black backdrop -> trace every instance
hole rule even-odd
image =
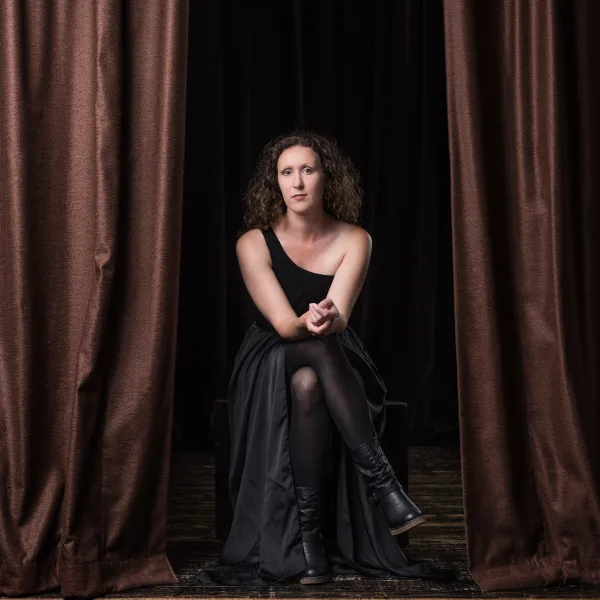
[[[410,405],[413,443],[453,439],[457,431],[456,378],[453,321],[449,181],[442,0],[362,0],[228,1],[204,0],[190,5],[185,174],[180,302],[175,401],[175,448],[210,448],[210,416],[214,399],[225,396],[228,378],[239,343],[251,319],[251,304],[236,266],[235,243],[241,224],[241,196],[262,147],[270,138],[296,128],[311,128],[334,137],[362,173],[365,201],[363,224],[374,240],[370,272],[350,322],[364,342],[386,382],[390,399],[406,401]]]

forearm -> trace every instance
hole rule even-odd
[[[306,327],[306,317],[307,313],[304,313],[303,315],[286,320],[279,324],[276,328],[280,336],[286,340],[290,341],[303,339],[309,336],[310,334]]]
[[[338,317],[333,321],[332,325],[332,329],[331,334],[340,334],[346,329],[347,325],[347,319],[342,314],[338,314]]]

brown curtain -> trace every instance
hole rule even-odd
[[[446,0],[445,27],[451,164],[456,317],[462,455],[468,555],[471,572],[484,591],[545,585],[574,579],[598,585],[600,578],[600,446],[597,432],[600,422],[598,367],[600,339],[600,124],[600,91],[596,60],[600,53],[600,3],[595,1],[507,0],[498,3],[475,0]]]
[[[87,596],[176,580],[165,554],[165,528],[179,261],[187,25],[187,3],[156,0],[91,0],[39,2],[8,1],[0,5],[0,594],[32,594],[60,586],[63,596]]]

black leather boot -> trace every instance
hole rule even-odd
[[[366,484],[372,501],[376,504],[386,519],[391,533],[397,535],[425,522],[426,520],[419,508],[410,500],[395,477],[393,470],[382,450],[377,437],[362,444],[351,451],[351,456],[356,467]]]
[[[300,583],[309,585],[327,583],[330,579],[330,570],[325,554],[321,532],[321,511],[320,498],[316,488],[312,487],[295,487],[296,492],[303,549],[306,562],[306,568],[300,575]]]

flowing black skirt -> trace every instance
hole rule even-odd
[[[289,451],[289,390],[286,378],[284,340],[275,332],[266,331],[253,324],[247,332],[236,358],[228,392],[229,419],[232,443],[229,485],[233,511],[233,522],[218,565],[213,572],[213,578],[224,584],[259,584],[282,580],[295,576],[305,569]],[[431,563],[411,561],[404,555],[378,509],[368,500],[365,485],[352,465],[347,448],[336,433],[332,438],[331,461],[327,467],[329,492],[323,495],[329,500],[324,534],[329,561],[334,572],[357,572],[376,577],[447,579],[448,572],[437,569]],[[366,350],[356,334],[348,327],[340,336],[343,347],[364,388],[376,433],[381,436],[385,423],[385,386]]]

